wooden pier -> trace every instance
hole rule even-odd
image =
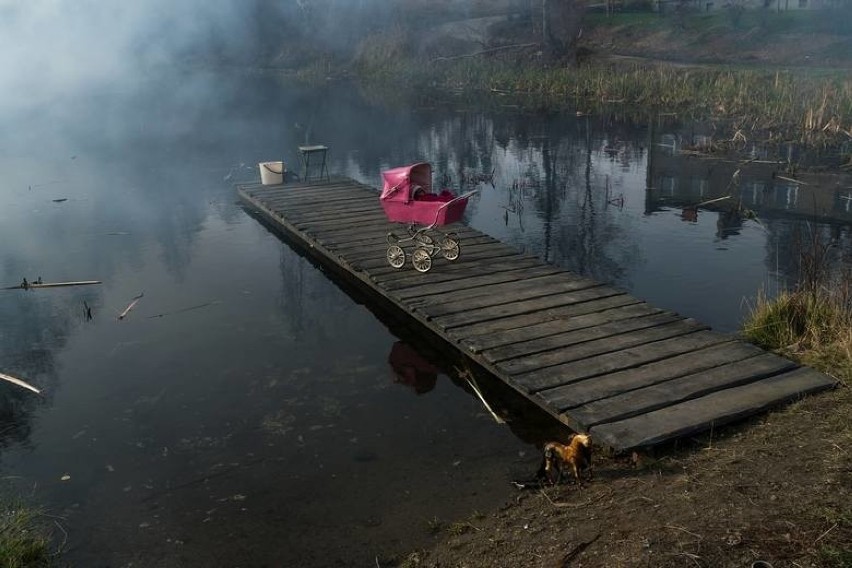
[[[390,267],[386,259],[386,234],[391,231],[400,232],[400,226],[388,222],[379,203],[377,190],[346,178],[334,178],[322,183],[299,183],[274,186],[247,184],[236,187],[241,199],[272,224],[310,250],[320,262],[347,273],[449,343],[575,431],[590,432],[596,442],[618,450],[650,445],[711,428],[836,385],[835,379],[796,364],[728,335],[717,333],[696,321],[652,306],[609,285],[596,282],[548,264],[467,226],[453,226],[460,239],[461,258],[451,262],[438,255],[430,272],[418,273],[408,261],[400,270]]]

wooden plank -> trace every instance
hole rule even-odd
[[[386,219],[382,216],[367,212],[354,212],[352,213],[340,213],[321,219],[310,219],[303,221],[293,221],[292,225],[301,231],[340,243],[350,243],[356,239],[364,241],[370,240],[376,241],[385,241],[388,227]],[[357,230],[351,231],[354,226]]]
[[[708,328],[692,320],[679,320],[665,314],[661,316],[651,316],[653,322],[660,321],[665,322],[646,329],[612,334],[603,338],[551,350],[500,362],[497,366],[500,371],[513,375],[530,372],[623,350],[667,339],[684,336]],[[574,333],[582,335],[583,331]]]
[[[619,395],[620,393],[634,390],[661,382],[709,370],[728,363],[745,360],[764,353],[759,347],[743,342],[728,342],[664,359],[602,376],[596,376],[587,380],[556,388],[541,391],[537,394],[559,412],[593,401]]]
[[[475,323],[461,325],[447,330],[449,336],[459,341],[491,335],[495,335],[509,330],[519,330],[528,326],[544,323],[554,320],[563,320],[600,312],[619,307],[641,305],[647,304],[629,295],[609,289],[615,293],[600,298],[596,296],[585,300],[555,307],[546,308],[528,313]]]
[[[757,381],[742,386],[724,390],[651,412],[616,422],[599,425],[591,429],[591,434],[594,439],[620,451],[636,447],[652,445],[668,439],[692,434],[731,422],[778,406],[783,403],[800,398],[805,395],[834,387],[836,382],[825,375],[811,369],[802,368]]]
[[[343,241],[334,244],[335,249],[344,255],[353,250],[360,250],[363,244],[370,244],[384,256],[388,246],[387,237],[387,233],[382,234],[380,238],[374,235],[365,235],[355,232]],[[474,244],[497,243],[498,241],[492,237],[473,231],[469,231],[462,236],[463,240],[462,252],[466,250],[466,246],[470,244]]]
[[[519,341],[512,344],[486,350],[482,352],[483,357],[491,363],[497,363],[513,359],[519,359],[539,354],[555,355],[559,352],[565,355],[566,347],[612,337],[613,341],[606,344],[617,347],[627,338],[637,341],[628,332],[635,332],[681,321],[685,318],[671,313],[661,312],[654,314],[638,317],[607,322],[593,327],[585,327],[578,330],[572,330],[525,341]]]
[[[617,395],[591,401],[570,410],[572,418],[582,423],[586,429],[599,424],[618,421],[712,393],[724,389],[738,386],[795,369],[796,365],[790,361],[769,353],[762,353],[747,359],[733,361],[706,371],[656,383],[650,386],[621,393]],[[595,378],[574,385],[581,388],[585,382],[594,384]]]
[[[362,250],[358,250],[359,247],[352,247],[347,256],[353,261],[366,260],[372,258],[377,258],[386,259],[387,247],[389,246],[386,239],[378,246],[373,246]],[[489,245],[502,244],[489,237],[475,237],[466,239],[464,248],[460,247],[461,254],[465,255],[480,250]],[[409,258],[417,246],[413,243],[402,243],[401,247]],[[444,258],[440,252],[436,252],[433,261]],[[458,261],[447,261],[452,264]]]
[[[313,219],[321,219],[325,216],[333,215],[337,213],[356,212],[363,214],[367,213],[384,214],[379,208],[364,204],[362,200],[358,198],[352,198],[343,200],[336,200],[317,207],[307,203],[269,204],[269,207],[282,212],[286,212],[289,220],[302,222]]]
[[[479,243],[484,243],[486,242],[497,243],[501,242],[495,238],[472,229],[468,229],[459,227],[454,233],[458,233],[461,243],[461,248],[463,249],[472,242]],[[358,227],[347,227],[346,229],[335,234],[343,235],[347,235],[349,241],[354,242],[367,240],[361,233]],[[389,225],[389,230],[384,233],[381,238],[381,244],[388,247],[388,233],[400,233],[398,224]],[[403,243],[403,248],[412,248],[409,243]]]
[[[409,300],[409,305],[413,306],[419,312],[430,318],[434,318],[472,311],[482,308],[521,303],[543,297],[563,295],[580,290],[601,286],[596,282],[580,278],[574,279],[567,278],[560,274],[542,276],[526,280],[490,285],[490,293],[483,289],[479,289],[476,296],[457,300],[450,295],[445,295],[441,297],[430,297],[422,301]]]
[[[733,338],[708,331],[700,331],[651,343],[542,369],[511,377],[515,385],[530,392],[535,392],[634,367],[693,351],[716,344],[733,341]]]
[[[475,297],[496,290],[491,285],[513,283],[543,276],[550,276],[563,273],[560,269],[547,265],[538,265],[517,270],[497,272],[486,271],[481,267],[477,270],[455,271],[455,274],[460,278],[440,283],[431,282],[426,284],[421,283],[407,287],[397,287],[391,292],[401,299],[416,298],[420,300],[427,299],[433,296],[450,296],[455,300],[461,300]]]
[[[513,259],[527,258],[527,255],[520,254],[507,247],[506,249],[494,249],[466,255],[464,257],[452,262],[442,260],[434,271],[435,274],[442,272],[449,272],[458,267],[464,265],[471,265],[476,262],[484,260],[501,261],[509,261]],[[412,274],[415,272],[410,263],[399,269],[395,269],[386,264],[370,269],[369,274],[371,278],[382,278],[386,275]]]
[[[520,270],[541,266],[541,261],[535,257],[520,257],[514,256],[507,260],[480,259],[471,263],[457,262],[449,264],[440,271],[431,271],[425,274],[418,273],[412,274],[408,271],[401,270],[385,275],[376,275],[374,281],[382,288],[389,291],[426,284],[437,284],[479,275],[485,272],[495,273]]]
[[[348,231],[353,223],[342,223],[338,220],[329,220],[329,221],[318,223],[313,223],[308,226],[304,226],[294,225],[308,236],[315,238],[321,238],[328,239],[333,238],[338,241],[341,239],[340,230]],[[381,234],[387,231],[389,226],[386,220],[382,217],[374,217],[371,219],[366,219],[358,224],[358,231],[362,234]]]
[[[327,207],[334,204],[355,203],[380,209],[378,202],[368,198],[362,190],[339,190],[330,190],[319,195],[299,193],[272,195],[260,198],[259,200],[274,207],[291,208],[295,210],[309,205],[313,205],[317,207]]]
[[[476,309],[461,313],[435,318],[431,322],[441,330],[446,331],[457,327],[515,316],[534,313],[562,306],[567,306],[605,297],[619,295],[624,293],[607,286],[598,286],[569,293],[554,295],[528,301]]]
[[[330,219],[322,222],[294,223],[294,227],[311,237],[325,240],[331,243],[338,243],[347,241],[348,236],[339,234],[338,229],[355,226],[359,227],[359,234],[363,236],[369,235],[378,238],[383,238],[388,228],[386,220],[380,216],[374,217],[363,217],[356,219],[351,219],[349,222],[338,219]]]
[[[598,312],[569,316],[558,316],[553,319],[531,323],[510,329],[498,329],[482,334],[466,337],[463,342],[468,350],[473,353],[479,353],[485,350],[511,345],[519,342],[546,337],[557,334],[596,326],[609,322],[662,313],[662,310],[644,303],[638,303],[630,305],[617,307]]]
[[[496,256],[509,255],[519,256],[516,250],[506,245],[499,243],[491,243],[470,247],[475,250],[467,251],[464,257],[454,261],[448,261],[442,258],[433,259],[433,266],[432,270],[436,270],[443,265],[453,263],[468,262],[482,258],[491,258]],[[352,263],[356,265],[364,269],[369,269],[389,266],[386,259],[383,257],[364,260]],[[405,266],[412,271],[410,262]]]

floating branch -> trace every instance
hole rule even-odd
[[[46,283],[38,281],[30,284],[25,278],[20,285],[10,286],[2,288],[6,290],[21,289],[48,288],[89,285],[100,284],[103,282],[94,280],[90,281],[76,281],[68,282]]]
[[[123,320],[135,306],[144,295],[144,292],[134,298],[122,313],[118,315],[118,320]]]
[[[157,318],[191,311],[214,305],[222,303],[214,300],[209,302],[181,309],[170,312],[166,312],[156,315],[148,316],[149,319]]]
[[[20,379],[1,373],[0,374],[0,379],[1,379],[24,388],[30,390],[36,394],[40,394],[42,392],[40,390],[26,382]]]

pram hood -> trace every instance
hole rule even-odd
[[[424,162],[409,165],[382,171],[383,187],[380,197],[382,201],[393,201],[410,202],[413,198],[414,189],[422,188],[427,193],[432,193],[432,171],[431,164]]]

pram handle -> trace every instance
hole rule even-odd
[[[439,209],[440,210],[460,200],[467,199],[480,191],[479,189],[474,189],[474,190],[467,192],[452,199],[443,204]]]
[[[467,199],[480,191],[479,189],[475,189],[460,195],[444,203],[436,210],[436,218],[434,222],[426,228],[431,229],[438,225],[438,218],[440,215],[440,211],[444,209],[454,203],[463,200]]]

